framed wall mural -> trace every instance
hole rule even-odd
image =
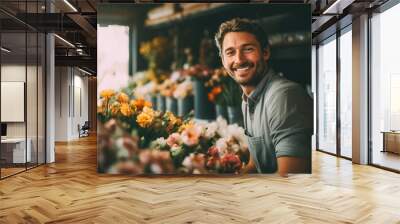
[[[311,85],[311,12],[309,4],[262,4],[200,3],[128,4],[105,3],[98,6],[98,173],[139,175],[162,174],[192,175],[201,174],[209,175],[259,173],[311,173],[311,137],[313,133],[313,110],[312,93],[307,91]]]

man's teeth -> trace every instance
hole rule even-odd
[[[249,67],[245,67],[241,68],[237,68],[238,71],[243,71],[249,69]]]

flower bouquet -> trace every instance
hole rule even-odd
[[[112,119],[116,120],[118,126],[127,133],[137,132],[140,137],[140,148],[146,148],[151,141],[159,137],[165,137],[177,130],[183,121],[170,112],[165,113],[151,109],[152,104],[142,98],[130,100],[128,96],[122,92],[117,94],[112,90],[103,90],[100,95],[101,103],[98,109],[98,117],[100,122],[104,123]]]
[[[99,164],[98,167],[99,172],[103,173],[120,174],[131,174],[135,175],[142,174],[171,174],[176,173],[169,152],[165,151],[146,149],[141,149],[139,146],[139,136],[136,134],[130,134],[125,132],[117,123],[116,119],[113,118],[110,120],[101,126],[103,126],[102,130],[99,134],[99,145],[101,150],[98,157]]]
[[[178,173],[197,174],[220,173],[238,173],[248,162],[249,155],[243,129],[236,125],[228,125],[226,120],[220,118],[210,123],[197,123],[191,119],[183,120],[172,113],[153,110],[151,103],[142,99],[131,99],[126,93],[109,90],[103,90],[100,95],[100,104],[98,108],[99,128],[99,171],[110,173],[141,174],[157,174]]]
[[[166,138],[157,139],[153,145],[153,147],[159,150],[166,150],[170,151],[172,160],[175,168],[178,173],[200,174],[215,173],[237,173],[249,162],[249,154],[244,135],[244,130],[236,125],[228,125],[224,119],[220,118],[215,122],[203,124],[193,123],[193,121],[182,125],[178,132],[173,133]]]

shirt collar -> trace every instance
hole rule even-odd
[[[249,96],[246,96],[243,92],[242,96],[242,100],[245,102],[249,103],[250,105],[254,105],[257,103],[264,92],[266,86],[271,77],[274,75],[274,72],[272,68],[268,68],[267,72],[266,73],[260,82],[256,87],[251,93]]]

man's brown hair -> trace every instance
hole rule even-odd
[[[215,35],[215,40],[217,47],[218,47],[220,56],[222,56],[222,45],[225,35],[230,32],[247,32],[253,34],[256,38],[260,44],[262,50],[263,50],[268,47],[269,44],[267,35],[263,29],[259,24],[258,22],[244,18],[235,18],[221,24],[218,31]]]

